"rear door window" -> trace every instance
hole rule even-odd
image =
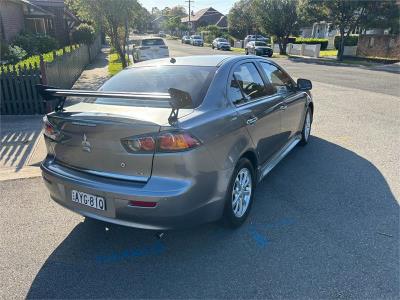
[[[230,80],[228,90],[228,96],[231,101],[236,105],[248,102],[271,94],[268,90],[263,81],[257,69],[253,63],[245,63],[235,68]]]

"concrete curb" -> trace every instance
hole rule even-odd
[[[369,70],[378,71],[383,71],[398,74],[400,74],[400,68],[396,69],[395,69],[391,66],[386,67],[386,65],[367,66],[359,64],[351,64],[343,62],[336,61],[332,61],[322,58],[308,58],[296,56],[288,56],[287,60],[288,59],[294,61],[294,60],[307,63],[312,63],[324,65],[338,66],[349,67],[357,67]]]
[[[40,167],[34,166],[27,166],[18,170],[13,168],[8,168],[0,169],[0,182],[4,181],[22,179],[41,177],[41,171]]]

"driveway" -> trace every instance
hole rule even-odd
[[[280,63],[294,76],[313,79],[315,104],[315,116],[310,144],[303,148],[295,148],[258,186],[252,212],[245,225],[234,232],[219,224],[208,224],[192,229],[169,232],[160,240],[150,231],[132,229],[89,221],[60,207],[50,200],[40,178],[1,182],[0,229],[0,298],[270,298],[360,298],[397,298],[399,294],[399,201],[400,197],[399,172],[399,158],[400,114],[398,75],[353,67],[322,66],[279,59]],[[210,49],[183,45],[175,41],[167,41],[172,55],[220,53]]]

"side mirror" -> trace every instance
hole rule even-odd
[[[305,91],[311,90],[312,88],[312,83],[311,81],[307,79],[303,79],[299,78],[297,81],[297,86],[298,90]]]

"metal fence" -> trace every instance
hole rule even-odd
[[[101,41],[99,36],[91,46],[81,45],[78,47],[72,47],[70,52],[63,51],[63,55],[59,56],[54,55],[54,60],[51,62],[44,62],[42,56],[40,60],[40,65],[31,65],[17,68],[15,67],[0,68],[0,103],[2,115],[9,114],[13,115],[18,114],[42,114],[48,111],[48,107],[45,106],[41,98],[36,92],[35,85],[39,83],[47,84],[63,88],[71,88],[82,72],[88,63],[94,60],[101,48]]]

